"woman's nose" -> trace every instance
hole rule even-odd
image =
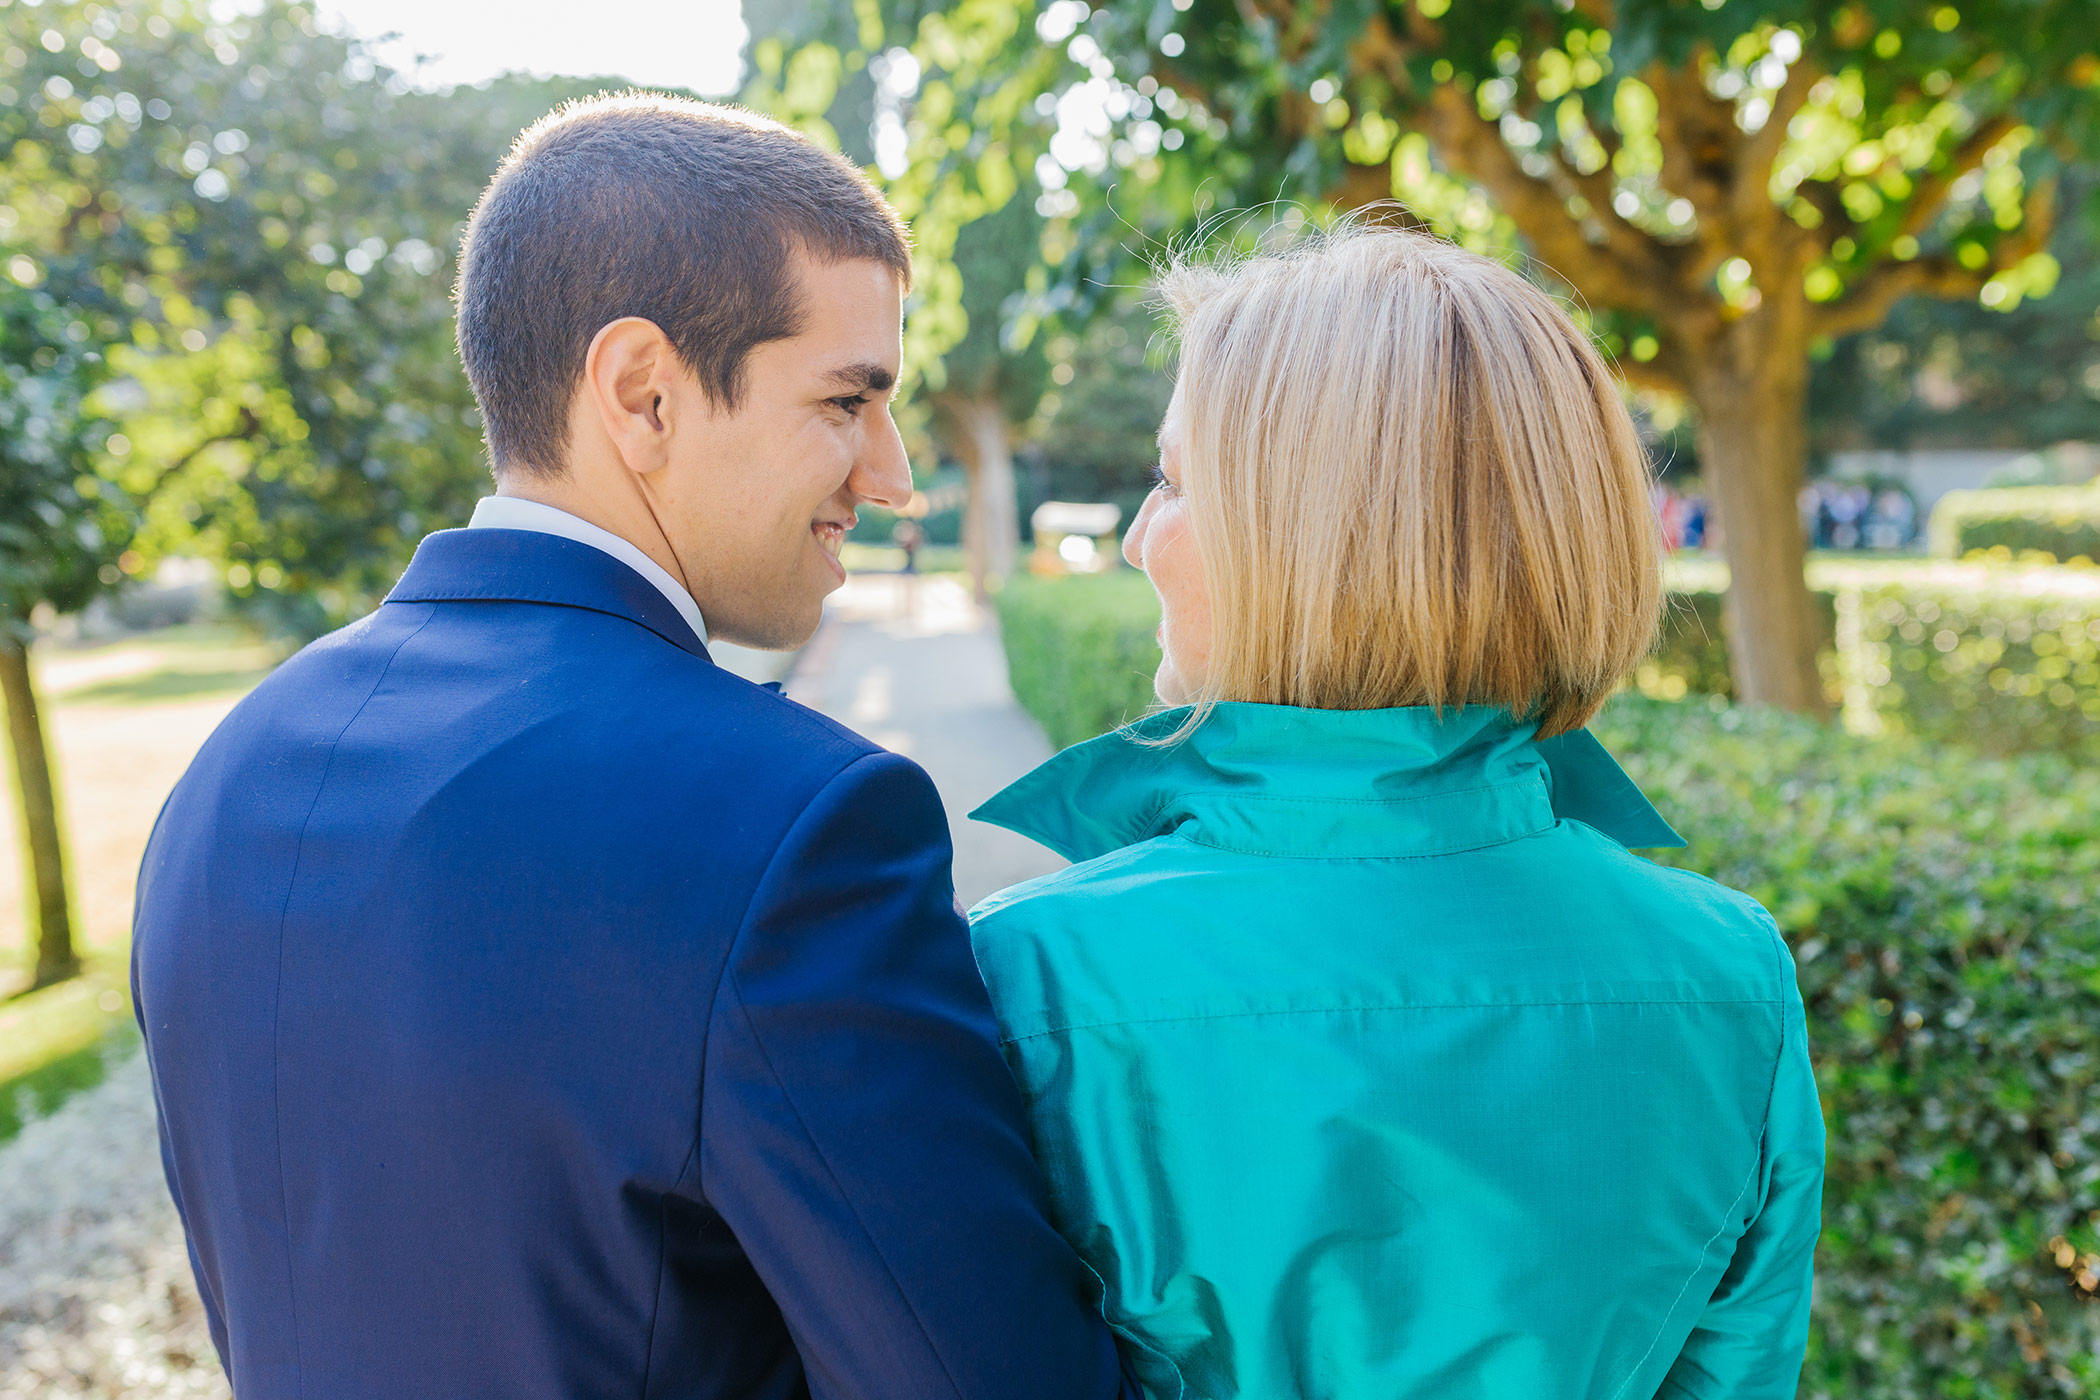
[[[1148,494],[1135,518],[1123,537],[1122,554],[1127,563],[1134,567],[1143,569],[1142,540],[1156,507],[1157,494]]]

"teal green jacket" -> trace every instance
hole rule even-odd
[[[1030,836],[1078,863],[990,898],[972,912],[976,950],[1051,1186],[1053,1218],[1104,1285],[1104,1307],[1151,1397],[1266,1400],[1600,1400],[1794,1396],[1805,1349],[1825,1137],[1791,957],[1768,914],[1748,897],[1628,851],[1682,843],[1595,740],[1582,731],[1542,743],[1498,709],[1327,711],[1228,703],[1179,745],[1147,747],[1187,715],[1175,710],[1062,753],[973,814]]]

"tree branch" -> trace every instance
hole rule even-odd
[[[1413,85],[1406,64],[1407,52],[1383,12],[1374,12],[1347,48],[1350,73],[1355,76],[1377,75],[1396,93],[1411,93]]]
[[[1657,299],[1666,295],[1670,269],[1658,258],[1647,258],[1645,265],[1631,262],[1617,250],[1590,242],[1558,189],[1525,173],[1503,140],[1496,124],[1481,116],[1473,96],[1446,85],[1433,92],[1423,110],[1431,133],[1446,161],[1461,174],[1484,186],[1537,248],[1540,257],[1552,270],[1594,299],[1623,307],[1652,312],[1660,310]]]
[[[1152,66],[1152,73],[1162,87],[1171,89],[1185,100],[1203,108],[1206,112],[1223,117],[1230,115],[1221,109],[1208,86],[1170,63],[1155,59]]]
[[[1743,231],[1736,226],[1731,198],[1739,133],[1734,124],[1733,107],[1710,96],[1698,71],[1703,58],[1695,54],[1684,69],[1670,70],[1656,60],[1642,75],[1657,101],[1657,134],[1663,154],[1662,184],[1688,200],[1695,210],[1690,256],[1680,259],[1678,293],[1683,298],[1707,298],[1706,282],[1718,267],[1742,250]]]
[[[1882,264],[1863,277],[1840,299],[1813,307],[1808,318],[1811,335],[1838,337],[1873,328],[1881,324],[1896,303],[1917,292],[1949,299],[1975,295],[1989,278],[1986,272],[1968,270],[1950,257],[1939,255],[1905,262]]]
[[[1354,212],[1368,210],[1365,220],[1380,226],[1410,229],[1426,227],[1426,223],[1397,201],[1393,194],[1391,162],[1387,161],[1374,164],[1346,163],[1339,179],[1325,193],[1325,200],[1341,209]]]
[[[1698,71],[1701,60],[1696,54],[1685,68],[1672,71],[1656,59],[1642,76],[1657,100],[1657,134],[1663,155],[1662,184],[1692,202],[1703,234],[1718,234],[1729,215],[1727,177],[1731,168],[1733,117],[1731,108],[1718,123],[1711,109],[1721,105],[1707,93]]]
[[[1748,136],[1739,146],[1731,210],[1742,228],[1783,216],[1779,205],[1770,198],[1771,174],[1793,118],[1802,110],[1815,83],[1824,75],[1804,54],[1789,67],[1785,82],[1773,96],[1769,116],[1757,132]]]
[[[1950,155],[1945,166],[1918,179],[1906,207],[1898,236],[1916,236],[1931,225],[1943,208],[1954,184],[1981,165],[1986,155],[2020,124],[2012,116],[2000,113],[1977,127]]]
[[[1616,189],[1609,160],[1597,170],[1584,172],[1569,161],[1564,141],[1556,140],[1549,151],[1556,186],[1564,201],[1571,196],[1579,196],[1592,209],[1595,224],[1614,253],[1633,267],[1671,258],[1675,250],[1620,216],[1613,203]],[[1527,104],[1520,115],[1544,129],[1548,122],[1557,122],[1557,116],[1535,99]]]
[[[1999,242],[1986,266],[1970,270],[1945,254],[1882,264],[1860,279],[1843,298],[1811,308],[1809,327],[1813,335],[1836,337],[1871,329],[1881,324],[1895,304],[1906,296],[1920,294],[1946,298],[1974,297],[1991,279],[2045,248],[2054,230],[2056,212],[2054,180],[2041,180],[2029,194],[2018,234]]]
[[[1636,360],[1628,356],[1611,360],[1612,367],[1623,381],[1633,387],[1659,391],[1689,398],[1689,388],[1681,378],[1666,366],[1670,358],[1665,352],[1648,361]]]
[[[245,405],[238,409],[235,429],[207,437],[193,445],[181,455],[161,468],[145,491],[137,494],[136,500],[151,500],[178,475],[211,448],[225,443],[251,441],[262,436],[262,424],[251,408]]]
[[[1834,230],[1822,238],[1826,246],[1840,235],[1852,236],[1859,232],[1859,226],[1844,205],[1838,188],[1832,182],[1805,178],[1795,189],[1795,193],[1813,206],[1822,217],[1823,228]]]

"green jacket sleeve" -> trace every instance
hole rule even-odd
[[[1807,1044],[1804,1010],[1795,984],[1792,958],[1782,953],[1787,995],[1781,1045],[1765,1128],[1760,1187],[1754,1199],[1755,1211],[1720,1282],[1658,1392],[1660,1400],[1787,1400],[1796,1396],[1808,1332],[1814,1252],[1819,1233],[1824,1166],[1825,1131]]]

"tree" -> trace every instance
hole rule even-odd
[[[121,134],[111,149],[98,121],[65,121],[79,114],[74,76],[90,85],[122,64],[82,9],[54,6],[34,11],[14,6],[0,16],[0,254],[6,281],[0,281],[0,696],[4,696],[27,862],[30,923],[37,949],[31,986],[47,986],[79,971],[53,771],[29,659],[35,617],[43,610],[70,611],[121,582],[136,521],[135,502],[97,472],[98,463],[127,445],[92,401],[109,376],[108,351],[128,334],[130,317],[148,298],[143,282],[156,261],[175,256],[168,219],[128,208],[98,176],[122,160],[128,141]],[[125,115],[142,122],[147,114],[140,97],[126,90]],[[71,59],[68,34],[88,45]],[[101,121],[121,116],[113,97]]]
[[[1024,345],[1013,344],[1008,304],[1025,297],[1027,276],[1038,265],[1041,218],[1027,202],[1017,198],[958,230],[954,260],[962,281],[961,302],[968,328],[942,355],[940,383],[929,395],[938,437],[949,454],[962,464],[970,487],[962,532],[969,572],[979,597],[986,597],[988,583],[1011,574],[1018,556],[1019,526],[1014,463],[1016,428],[1034,415],[1049,384],[1049,367],[1039,332]]]
[[[1810,387],[1811,446],[1822,452],[1864,447],[1900,448],[1912,445],[2038,447],[2069,440],[2100,442],[2100,242],[2100,218],[2062,219],[2050,250],[2063,268],[2057,289],[2044,299],[2023,301],[2016,309],[1990,309],[1973,302],[1917,298],[1898,305],[1882,327],[1838,341],[1828,359],[1816,365]],[[2100,194],[2090,178],[2064,181],[2065,205],[2100,212]]]
[[[1579,296],[1630,378],[1671,388],[1692,401],[1734,581],[1727,603],[1739,695],[1810,712],[1823,708],[1795,498],[1804,473],[1807,366],[1818,343],[1876,326],[1907,295],[1975,297],[1992,306],[2048,291],[2055,169],[2095,144],[2100,122],[2100,0],[2037,0],[1960,9],[1883,0],[1465,0],[1175,0],[1147,6],[976,0],[945,13],[905,0],[879,6],[888,36],[971,27],[981,49],[927,77],[961,85],[953,110],[1086,92],[1086,110],[1107,113],[1069,188],[1091,196],[1111,167],[1121,175],[1119,207],[1157,236],[1189,231],[1212,209],[1268,203],[1280,190],[1337,210],[1397,196],[1443,233],[1491,245],[1504,225]],[[1099,202],[1089,196],[1068,207],[1091,216]]]
[[[1126,295],[1107,301],[1078,333],[1053,333],[1044,338],[1056,388],[1044,397],[1038,414],[1043,423],[1026,455],[1028,498],[1110,502],[1120,507],[1125,524],[1132,520],[1151,490],[1158,459],[1157,433],[1171,398],[1173,382],[1160,362],[1164,348],[1154,308],[1144,297]]]
[[[0,506],[0,654],[38,911],[40,983],[76,969],[50,768],[24,654],[33,610],[71,611],[176,550],[218,559],[235,601],[308,636],[369,608],[427,529],[460,521],[485,484],[478,416],[453,348],[447,287],[459,226],[516,131],[560,100],[600,84],[510,79],[441,95],[416,93],[298,5],[275,0],[219,23],[203,5],[159,0],[118,8],[88,2],[0,6],[0,271],[8,277],[0,307]]]
[[[483,185],[520,129],[563,100],[607,86],[597,82],[504,78],[486,88],[433,93],[394,91],[382,69],[366,80],[354,49],[314,63],[315,106],[236,115],[256,123],[248,138],[282,162],[282,173],[235,187],[256,233],[225,267],[209,270],[217,292],[199,351],[162,343],[129,347],[116,357],[136,394],[126,417],[140,463],[164,474],[140,548],[145,559],[177,548],[222,560],[234,598],[295,634],[310,636],[362,614],[383,595],[424,533],[461,522],[489,483],[476,404],[457,359],[449,297],[460,231]]]
[[[31,617],[41,607],[75,609],[110,584],[133,523],[128,505],[92,476],[91,460],[110,430],[85,410],[85,400],[100,372],[101,354],[76,332],[85,324],[74,311],[40,288],[22,285],[35,271],[16,262],[0,286],[0,700],[4,700],[27,863],[30,923],[37,944],[32,987],[46,986],[78,972],[55,782],[30,667]]]
[[[1042,247],[1045,217],[1021,190],[1019,171],[1045,147],[1055,126],[1017,99],[1027,80],[1008,80],[1003,94],[979,97],[965,121],[955,103],[979,59],[999,53],[1021,26],[1020,12],[1001,0],[989,7],[967,3],[927,18],[912,46],[884,45],[871,16],[839,6],[766,5],[746,16],[753,32],[754,73],[743,99],[858,159],[875,157],[885,190],[913,230],[915,287],[905,333],[907,387],[929,407],[934,439],[964,470],[968,485],[963,535],[969,571],[979,597],[1014,568],[1020,543],[1014,450],[1050,384],[1042,338],[1050,326],[1078,327],[1092,309],[1094,299],[1051,286]],[[943,80],[924,85],[917,76],[930,62],[944,65]]]

